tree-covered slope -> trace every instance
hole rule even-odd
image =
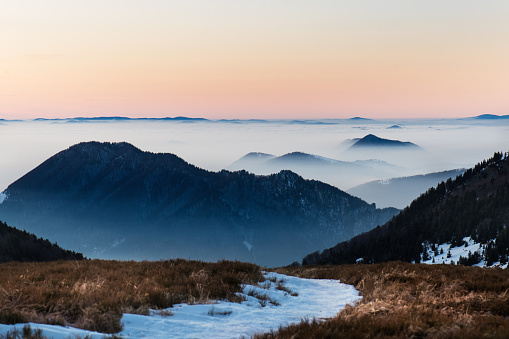
[[[453,180],[449,179],[430,189],[415,200],[399,214],[382,226],[343,242],[321,253],[315,252],[305,257],[303,264],[331,264],[354,263],[360,259],[364,262],[374,263],[395,260],[411,262],[419,262],[426,259],[429,248],[437,244],[449,243],[452,247],[462,245],[465,237],[469,237],[478,243],[484,244],[484,251],[480,254],[489,266],[493,262],[506,262],[509,254],[509,176],[509,161],[508,154],[496,153],[493,157],[478,164]]]
[[[32,262],[62,260],[82,260],[84,255],[71,251],[65,250],[47,240],[41,238],[37,238],[35,235],[9,226],[5,223],[0,221],[0,262],[18,261],[23,262]]]

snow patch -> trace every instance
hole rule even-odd
[[[433,251],[428,247],[428,257],[431,259],[421,262],[427,264],[452,264],[450,263],[458,264],[460,256],[464,258],[468,258],[469,252],[473,254],[475,252],[482,254],[484,249],[484,245],[476,242],[470,237],[466,237],[462,240],[467,244],[462,246],[452,247],[451,248],[451,244],[447,243],[435,246],[439,255],[435,255]],[[487,267],[485,260],[481,260],[478,264],[472,266]],[[507,268],[508,264],[502,265],[499,263],[494,263],[491,267],[496,267]]]
[[[124,314],[122,318],[123,330],[117,335],[123,338],[229,338],[250,337],[256,333],[276,330],[280,326],[300,322],[303,318],[314,319],[320,319],[333,317],[347,304],[352,304],[361,299],[356,289],[352,286],[343,284],[336,280],[318,279],[305,279],[273,273],[263,273],[267,280],[257,286],[246,285],[240,295],[245,301],[237,303],[217,301],[207,304],[194,305],[180,304],[163,311],[151,311],[149,316],[133,314]],[[52,325],[31,324],[32,329],[41,329],[44,336],[59,339],[90,336],[92,339],[109,337],[105,334]],[[0,335],[4,335],[15,328],[21,330],[25,324],[0,325]],[[276,288],[278,283],[282,283],[291,293]]]

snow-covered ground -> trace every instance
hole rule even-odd
[[[315,318],[319,319],[333,317],[347,304],[352,304],[361,298],[353,286],[340,283],[336,280],[325,280],[305,279],[273,273],[263,273],[268,280],[259,286],[246,285],[241,295],[246,299],[242,303],[218,302],[197,305],[179,304],[162,312],[154,311],[148,316],[129,314],[124,314],[122,318],[123,330],[118,335],[124,338],[230,338],[249,337],[258,332],[267,332],[280,326],[299,322],[305,318]],[[108,337],[104,334],[65,327],[30,323],[31,329],[41,329],[44,336],[57,339],[71,338],[88,336],[93,339]],[[15,325],[0,325],[0,336],[16,328],[21,331],[25,323]],[[281,281],[287,291],[276,288]]]
[[[428,255],[430,259],[422,262],[426,264],[451,264],[451,262],[458,263],[460,257],[468,258],[469,252],[473,254],[475,252],[482,254],[484,249],[483,245],[475,242],[470,237],[466,237],[462,239],[466,242],[466,246],[451,247],[451,245],[447,243],[439,245],[435,245],[439,254],[435,256],[433,251],[428,248]],[[485,260],[481,260],[478,264],[472,266],[487,267]],[[491,267],[496,267],[507,268],[507,263],[504,265],[500,265],[500,263],[495,263]]]

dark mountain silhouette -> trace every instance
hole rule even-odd
[[[509,119],[509,115],[498,115],[488,114],[485,114],[481,115],[474,117],[474,119],[483,120],[494,120]]]
[[[348,148],[351,150],[358,148],[374,147],[385,148],[389,147],[392,148],[396,147],[407,148],[416,148],[420,149],[420,147],[413,143],[409,142],[404,142],[400,141],[380,138],[372,134],[369,134],[364,137],[356,142]]]
[[[448,242],[453,247],[462,245],[465,237],[469,237],[477,243],[485,244],[483,253],[465,259],[465,263],[476,263],[483,258],[488,266],[495,262],[506,263],[509,255],[509,186],[509,154],[495,153],[494,157],[475,166],[453,180],[449,179],[445,182],[441,182],[436,188],[432,188],[415,200],[399,214],[383,225],[324,251],[312,253],[304,258],[303,264],[334,264],[353,263],[359,260],[370,263],[398,260],[409,262],[419,262],[426,259],[429,249]]]
[[[53,239],[66,247],[82,251],[86,256],[126,259],[153,259],[180,257],[213,260],[224,258],[252,261],[265,265],[280,265],[296,259],[316,248],[325,248],[384,223],[396,213],[395,209],[379,209],[332,186],[316,181],[306,180],[291,171],[284,171],[268,176],[259,176],[245,172],[208,172],[192,165],[172,154],[155,154],[142,151],[127,143],[110,143],[88,142],[75,145],[55,155],[9,186],[5,192],[7,197],[0,206],[0,217],[14,225],[21,225],[31,232]]]
[[[9,226],[5,223],[0,221],[0,262],[18,261],[23,262],[36,262],[62,260],[82,260],[84,255],[60,248],[59,246],[41,238],[38,238],[33,234],[28,233]]]
[[[347,120],[358,121],[372,121],[372,119],[365,118],[361,117],[354,117]]]
[[[441,182],[450,178],[454,178],[463,173],[466,169],[456,169],[447,171],[405,177],[401,177],[382,180],[377,180],[358,185],[346,191],[348,193],[358,197],[370,203],[375,203],[379,207],[395,207],[401,209],[407,206],[416,198],[421,194],[427,191],[430,187],[434,187]]]

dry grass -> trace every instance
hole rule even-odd
[[[339,279],[343,282],[354,285],[363,295],[362,301],[353,306],[348,306],[334,318],[324,322],[304,321],[300,324],[282,328],[276,332],[255,336],[259,338],[381,338],[387,337],[404,338],[482,338],[509,338],[509,270],[476,268],[447,265],[419,265],[396,262],[372,265],[352,265],[286,268],[278,269],[279,273],[289,274],[309,278],[318,278]]]
[[[263,280],[259,267],[253,264],[225,261],[214,263],[206,263],[194,261],[177,260],[154,262],[127,262],[92,260],[74,262],[66,261],[43,263],[8,263],[0,264],[0,323],[9,324],[31,322],[65,325],[106,333],[115,333],[121,330],[120,316],[125,312],[133,313],[148,314],[149,309],[165,309],[177,303],[205,303],[212,299],[219,300],[241,301],[235,293],[241,291],[241,284],[255,284]]]

